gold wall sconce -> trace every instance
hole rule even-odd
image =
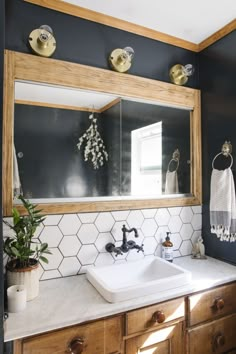
[[[109,57],[109,63],[112,69],[116,71],[124,73],[128,71],[130,68],[132,64],[132,61],[134,56],[134,52],[133,48],[129,47],[125,47],[124,49],[119,49],[119,48],[112,51]]]
[[[34,53],[44,57],[48,57],[52,56],[56,48],[56,41],[54,37],[52,29],[47,25],[42,25],[37,29],[33,30],[30,34],[28,39],[29,41],[30,46]]]
[[[170,68],[169,74],[171,82],[177,85],[183,85],[187,83],[189,76],[192,76],[194,72],[194,68],[192,64],[188,64],[184,66],[180,64],[177,64]]]

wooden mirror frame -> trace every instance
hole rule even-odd
[[[31,81],[46,84],[63,86],[114,94],[124,97],[129,97],[157,102],[163,105],[179,108],[186,108],[191,109],[190,118],[191,134],[190,132],[191,150],[191,196],[157,199],[110,200],[39,204],[39,208],[46,214],[57,214],[85,212],[153,208],[195,205],[201,204],[202,200],[201,146],[200,90],[175,85],[159,81],[127,74],[118,73],[108,70],[52,59],[45,58],[6,50],[4,62],[4,106],[3,129],[3,212],[4,216],[12,215],[13,199],[12,183],[13,179],[13,153],[14,101],[14,84],[15,80]],[[15,205],[22,214],[25,209],[20,205]]]

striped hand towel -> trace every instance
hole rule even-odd
[[[221,171],[213,168],[211,177],[210,200],[210,215],[211,233],[215,233],[221,241],[228,241],[232,242],[236,241],[236,212],[235,189],[233,175],[230,167],[226,169]]]

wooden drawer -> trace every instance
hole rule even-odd
[[[236,353],[236,337],[235,333],[236,323],[236,315],[231,315],[224,318],[219,319],[214,321],[194,328],[188,331],[188,354],[217,354]]]
[[[154,329],[164,323],[174,320],[178,318],[183,318],[185,313],[184,298],[181,298],[170,301],[161,303],[160,304],[141,309],[132,311],[126,314],[126,335],[130,335],[150,329]]]
[[[40,335],[24,340],[20,343],[19,342],[13,354],[60,354],[71,353],[69,346],[72,340],[76,338],[82,338],[83,342],[80,352],[80,348],[72,352],[76,352],[86,354],[119,354],[123,353],[123,344],[122,340],[123,335],[122,316],[118,316],[113,318],[94,322],[86,325],[77,326],[66,329],[60,330],[46,334]]]
[[[236,312],[236,300],[235,296],[236,292],[236,283],[226,285],[206,292],[188,297],[188,325],[191,326],[210,320]]]
[[[153,353],[164,354],[183,354],[184,352],[183,347],[184,343],[183,336],[183,323],[179,321],[179,323],[154,331],[131,338],[126,341],[126,354],[149,354]]]

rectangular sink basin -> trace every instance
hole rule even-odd
[[[153,294],[187,285],[191,279],[191,273],[172,263],[166,261],[158,257],[147,257],[143,259],[136,261],[94,268],[89,268],[87,271],[87,278],[102,296],[109,302],[113,303],[128,300],[142,296]]]

